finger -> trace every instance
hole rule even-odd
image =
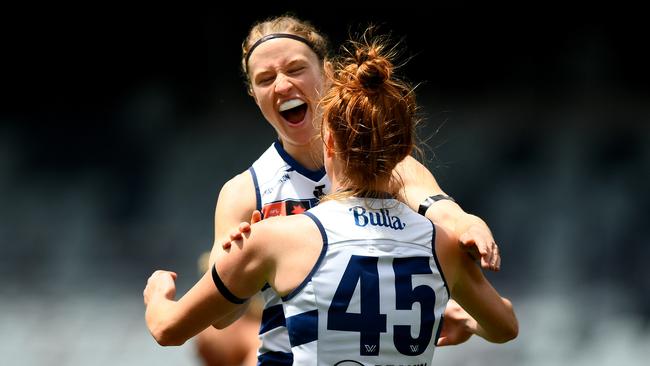
[[[261,212],[258,210],[254,210],[251,217],[251,224],[253,224],[257,222],[261,221]]]
[[[438,339],[437,346],[441,347],[450,345],[450,344],[447,337],[443,336],[440,336]]]
[[[487,250],[487,245],[485,240],[482,236],[468,233],[464,233],[459,239],[463,247],[467,250],[471,250],[474,254],[474,259],[478,259],[479,257],[483,257],[489,254],[489,250]]]
[[[472,235],[467,232],[464,232],[459,238],[460,242],[465,246],[475,245],[474,244]]]
[[[483,268],[485,268],[494,271],[496,270],[496,263],[498,256],[498,254],[497,249],[494,242],[493,241],[489,241],[489,256],[486,257],[486,267]]]
[[[479,236],[476,236],[474,240],[476,247],[476,251],[480,257],[481,267],[484,269],[495,270],[495,260],[496,262],[494,247],[489,240]]]
[[[474,242],[478,250],[482,257],[490,256],[491,254],[491,249],[488,245],[489,241],[485,239],[482,235],[475,235],[474,240]]]
[[[468,253],[468,254],[472,259],[472,260],[476,261],[482,258],[480,253],[478,249],[475,245],[469,246],[467,246],[462,243],[460,243],[461,246],[464,251]]]
[[[240,233],[242,233],[249,232],[251,228],[251,224],[250,224],[246,222],[241,222],[238,228]]]
[[[494,270],[495,256],[494,247],[491,242],[486,240],[483,245],[485,245],[486,250],[484,255],[482,257],[482,268],[489,270]]]
[[[238,229],[239,230],[234,230],[230,233],[229,238],[230,236],[230,241],[242,240],[242,232]]]
[[[222,249],[227,249],[231,248],[232,244],[231,245],[231,241],[224,241],[226,242],[222,243]]]
[[[495,242],[496,250],[496,258],[495,263],[496,271],[498,271],[500,270],[501,262],[501,258],[498,247]]]
[[[492,269],[492,265],[490,261],[485,257],[481,257],[481,267],[484,269],[490,270]]]
[[[172,276],[173,280],[176,280],[178,276],[179,275],[175,272],[171,272],[171,271],[168,273]]]

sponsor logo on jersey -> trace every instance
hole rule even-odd
[[[406,227],[406,223],[402,222],[398,216],[391,216],[389,209],[371,210],[367,210],[361,206],[355,206],[349,209],[349,210],[353,215],[356,226],[364,227],[369,224],[372,226],[381,226],[390,228],[396,230],[402,230]]]
[[[267,204],[262,207],[262,214],[264,218],[276,216],[285,216],[303,213],[312,207],[316,205],[316,199],[312,200],[291,200],[272,202]]]
[[[365,345],[366,352],[371,353],[376,353],[377,347],[377,345],[375,344],[371,345],[365,344],[364,347]]]
[[[281,184],[289,180],[290,180],[290,176],[289,174],[285,174],[278,180],[278,184]]]
[[[318,199],[319,199],[324,195],[324,191],[325,185],[317,185],[319,186],[315,186],[315,190],[313,191],[313,195]]]

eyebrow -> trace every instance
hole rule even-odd
[[[281,69],[285,69],[290,68],[296,65],[297,64],[308,64],[306,58],[299,57],[295,58],[294,58],[281,67]],[[253,74],[253,79],[257,79],[261,74],[263,76],[268,73],[275,73],[275,69],[271,69],[265,69]]]

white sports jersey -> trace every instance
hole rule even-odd
[[[311,171],[305,168],[289,155],[283,148],[280,143],[276,141],[255,161],[249,170],[253,178],[255,186],[257,199],[257,209],[261,211],[264,218],[281,215],[289,215],[302,213],[317,204],[320,196],[329,192],[330,184],[324,169],[316,171]],[[260,329],[261,345],[258,354],[258,365],[291,365],[293,360],[284,316],[280,298],[268,285],[261,291],[265,302]]]
[[[435,231],[432,222],[393,199],[350,198],[342,201],[328,201],[307,212],[319,228],[323,238],[323,250],[311,273],[298,288],[282,299],[295,365],[383,365],[431,365],[435,345],[441,329],[443,313],[449,298],[449,293],[435,253]]]

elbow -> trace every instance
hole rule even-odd
[[[179,346],[184,344],[186,340],[174,333],[168,330],[157,330],[151,332],[154,338],[159,345],[167,347],[168,346]]]
[[[504,326],[502,327],[501,334],[500,343],[505,343],[514,339],[518,336],[519,330],[518,320],[515,314],[513,306],[510,300],[504,299],[505,302],[509,311],[509,313],[506,321],[504,321]]]
[[[508,335],[506,342],[512,340],[513,340],[517,337],[519,332],[519,328],[517,320],[515,319],[514,323],[510,329]]]
[[[184,344],[187,339],[183,338],[179,333],[180,332],[175,331],[173,327],[166,326],[162,324],[155,325],[157,326],[150,327],[150,331],[153,337],[159,345],[167,347],[168,346],[179,346]]]
[[[490,338],[489,341],[495,343],[505,343],[511,341],[517,337],[519,332],[519,328],[518,321],[511,307],[511,312],[507,318],[502,320],[502,321],[498,327],[495,327],[495,331]]]
[[[499,320],[495,319],[496,323],[493,323],[489,337],[485,339],[494,343],[506,343],[518,337],[519,329],[518,321],[511,303],[510,301],[504,298],[503,300],[506,306],[506,312],[501,315]]]
[[[519,330],[518,323],[515,318],[515,320],[508,324],[504,324],[503,328],[499,332],[499,333],[494,335],[490,341],[494,343],[500,343],[500,344],[508,342],[516,338],[518,335]]]

